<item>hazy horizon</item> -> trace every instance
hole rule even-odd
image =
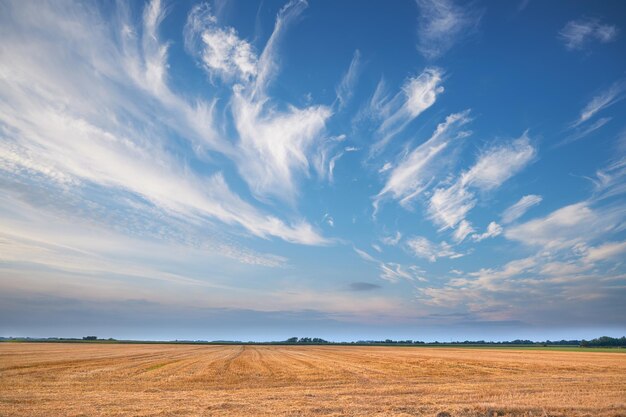
[[[0,1],[0,336],[81,337],[157,340],[282,340],[294,336],[332,340],[407,339],[428,341],[585,339],[626,335],[626,5],[623,1],[581,2],[410,0],[393,2],[245,1],[241,0],[113,2],[35,1]]]

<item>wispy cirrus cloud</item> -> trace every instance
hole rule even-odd
[[[441,165],[435,163],[452,141],[467,137],[469,133],[460,128],[470,122],[469,110],[449,115],[444,122],[439,124],[431,137],[426,141],[414,149],[392,169],[384,186],[375,198],[374,203],[375,209],[384,197],[389,196],[397,200],[403,205],[407,205],[423,191],[427,188]]]
[[[397,263],[389,262],[379,264],[381,272],[380,278],[392,283],[396,283],[402,280],[411,281],[420,281],[424,282],[428,280],[422,276],[423,271],[415,265],[405,266]]]
[[[336,88],[336,93],[339,104],[339,108],[345,107],[352,98],[354,94],[354,89],[358,79],[361,68],[361,54],[359,50],[356,50],[351,61],[348,69],[342,78],[340,83]]]
[[[587,19],[582,19],[569,21],[559,32],[558,36],[568,50],[579,50],[588,46],[594,41],[602,43],[607,43],[615,40],[619,33],[619,29],[613,25],[601,23],[598,19]]]
[[[579,127],[575,127],[573,133],[568,136],[564,139],[556,144],[555,147],[560,147],[579,140],[584,138],[588,136],[594,132],[600,129],[605,125],[613,119],[610,117],[602,117],[591,124],[587,126],[583,125]]]
[[[536,154],[536,150],[530,141],[526,131],[521,137],[510,142],[494,146],[489,148],[480,155],[474,166],[461,176],[463,185],[470,185],[485,191],[491,190],[496,188],[516,174],[532,161]]]
[[[623,256],[626,252],[626,241],[621,242],[608,242],[595,247],[588,248],[584,255],[584,260],[591,263],[600,262],[609,260],[614,259],[618,259]]]
[[[612,197],[626,194],[626,157],[620,156],[604,167],[596,171],[596,175],[595,178],[590,178],[594,185],[594,195],[592,196],[592,200],[597,201]]]
[[[327,180],[331,183],[334,181],[334,171],[337,161],[347,152],[351,152],[355,151],[355,148],[347,147],[342,150],[337,150],[340,144],[346,140],[346,135],[342,134],[337,136],[333,136],[325,138],[318,144],[317,149],[313,154],[312,158],[312,164],[320,179]]]
[[[402,280],[413,281],[427,281],[423,276],[423,271],[415,265],[410,265],[406,266],[395,262],[385,262],[380,260],[363,250],[353,247],[353,249],[360,258],[368,262],[377,264],[379,269],[380,274],[379,277],[384,280],[393,283],[397,283]]]
[[[573,248],[579,245],[588,245],[596,239],[617,230],[624,215],[622,206],[604,208],[600,209],[593,207],[587,200],[560,208],[543,217],[531,220],[521,224],[507,228],[504,234],[507,239],[517,241],[526,245],[540,247],[546,250],[561,250],[565,248]]]
[[[503,224],[508,224],[513,222],[522,216],[532,207],[540,203],[543,199],[540,195],[526,195],[520,198],[516,203],[509,207],[503,212],[501,216],[501,220]]]
[[[491,221],[489,224],[485,232],[481,234],[476,234],[472,235],[472,239],[479,242],[485,239],[490,238],[496,237],[502,234],[503,229],[497,222]]]
[[[574,123],[574,127],[579,125],[589,120],[599,112],[609,107],[622,100],[626,97],[626,82],[622,80],[614,83],[608,88],[592,98],[586,106],[582,109],[578,120]]]
[[[469,221],[464,219],[459,222],[453,234],[454,240],[458,243],[464,241],[467,236],[475,232],[475,230]],[[473,237],[477,236],[475,233]]]
[[[220,28],[216,19],[206,5],[194,7],[188,17],[185,33],[187,48],[199,58],[209,75],[217,74],[233,84],[231,102],[232,117],[238,140],[234,157],[239,173],[246,182],[255,198],[265,201],[271,197],[294,204],[298,193],[297,183],[298,177],[308,175],[315,145],[321,144],[326,123],[333,111],[323,105],[300,108],[289,104],[286,110],[280,110],[268,94],[268,88],[278,71],[278,48],[288,26],[298,18],[307,5],[306,1],[294,0],[285,5],[278,13],[272,34],[258,58],[247,41],[240,39],[233,28]]]
[[[426,259],[431,262],[435,262],[438,258],[446,258],[455,259],[464,256],[463,254],[455,251],[451,245],[444,241],[437,244],[422,236],[415,236],[407,240],[406,244],[409,250],[414,256]]]
[[[212,114],[212,103],[197,102],[193,105],[174,93],[167,85],[167,45],[159,42],[158,27],[164,16],[159,0],[146,5],[139,28],[132,26],[130,13],[121,5],[119,21],[109,25],[97,14],[77,11],[70,25],[63,11],[65,6],[49,4],[39,7],[36,15],[47,14],[50,18],[43,21],[33,20],[29,5],[11,8],[12,22],[6,21],[2,65],[3,78],[0,82],[0,120],[7,130],[0,150],[3,159],[12,161],[3,167],[14,173],[27,171],[37,175],[62,176],[77,186],[84,183],[131,192],[143,198],[171,215],[197,219],[217,220],[226,224],[239,227],[260,238],[276,237],[297,243],[318,244],[326,242],[308,223],[299,220],[292,225],[259,210],[232,191],[222,173],[197,174],[179,159],[177,147],[187,145],[166,139],[166,131],[171,128],[201,147],[232,156],[233,146],[218,137]],[[65,52],[64,45],[75,45],[72,55]],[[65,75],[71,70],[74,75],[71,84]]]
[[[298,193],[296,183],[298,174],[308,176],[311,153],[322,139],[326,121],[331,115],[330,108],[323,106],[315,106],[302,109],[292,107],[285,112],[280,112],[270,106],[264,101],[253,101],[244,90],[235,91],[232,100],[233,115],[240,142],[239,143],[240,152],[236,158],[239,172],[248,184],[253,194],[260,199],[269,196],[293,203]]]
[[[391,98],[384,93],[384,83],[380,81],[371,100],[368,112],[372,117],[383,119],[376,131],[379,138],[369,150],[372,155],[379,153],[389,142],[395,136],[404,130],[407,125],[435,103],[439,94],[443,93],[444,87],[440,85],[443,81],[443,72],[436,68],[426,68],[420,75],[407,79],[403,85],[400,92]]]
[[[185,46],[188,51],[199,59],[202,65],[209,75],[222,77],[226,80],[240,79],[247,80],[257,75],[258,68],[258,58],[251,44],[239,37],[235,29],[231,27],[225,28],[219,28],[217,18],[213,15],[209,3],[202,3],[193,7],[188,16],[184,30]]]
[[[574,310],[575,305],[595,303],[597,308],[614,299],[623,296],[623,290],[619,284],[625,277],[615,270],[626,251],[626,241],[605,241],[609,235],[618,231],[610,226],[620,219],[614,213],[590,209],[584,202],[559,209],[545,217],[528,222],[524,231],[516,230],[506,238],[513,238],[537,248],[538,252],[531,256],[512,260],[499,267],[482,268],[476,271],[467,273],[461,272],[441,287],[428,286],[417,289],[419,299],[428,304],[463,308],[486,319],[527,318],[533,320],[529,312],[537,309],[545,314]],[[610,219],[603,218],[605,214],[609,214]],[[534,305],[530,311],[527,305]]]
[[[444,54],[463,38],[476,30],[482,17],[482,11],[468,5],[457,4],[451,0],[416,0],[419,11],[418,28],[418,51],[428,59],[435,59]]]
[[[588,303],[596,299],[598,306],[616,297],[615,291],[622,294],[622,288],[616,284],[624,279],[623,275],[616,271],[626,250],[626,242],[610,239],[611,235],[619,234],[624,217],[623,206],[605,207],[593,207],[587,200],[578,203],[562,207],[547,215],[507,229],[504,233],[505,237],[537,250],[534,255],[509,261],[500,267],[482,268],[473,272],[460,272],[442,286],[425,286],[417,289],[419,299],[428,304],[459,307],[485,318],[498,319],[529,317],[528,305],[534,305],[546,314],[551,311],[562,311],[581,302]]]
[[[468,212],[474,208],[477,202],[475,194],[472,189],[483,191],[493,191],[528,165],[536,155],[536,151],[526,133],[519,138],[507,143],[496,145],[482,152],[473,166],[459,175],[458,179],[450,186],[436,188],[431,197],[428,206],[428,213],[433,222],[443,229],[454,229],[460,224],[464,225],[463,229],[468,230],[469,224],[463,222]],[[467,236],[468,232],[463,237]]]
[[[453,229],[463,221],[470,210],[474,208],[477,202],[474,193],[464,186],[463,181],[458,181],[450,186],[437,188],[434,191],[428,203],[427,209],[431,220],[439,227],[443,230],[448,229]],[[467,228],[469,224],[465,223]]]
[[[614,105],[626,97],[626,81],[622,79],[615,82],[608,88],[598,93],[583,107],[578,118],[569,125],[568,129],[571,133],[562,140],[553,146],[558,147],[566,145],[588,136],[594,132],[600,129],[612,120],[612,117],[603,117],[591,122],[597,114]]]
[[[458,244],[475,231],[470,222],[466,220],[466,215],[478,204],[474,189],[485,192],[494,190],[521,170],[532,161],[536,154],[535,148],[531,144],[529,138],[525,132],[520,138],[503,144],[492,146],[481,153],[473,166],[460,174],[454,182],[442,182],[430,193],[427,209],[429,217],[441,230],[454,229],[454,239]],[[394,167],[390,169],[390,173],[384,187],[374,198],[373,206],[376,213],[382,200],[387,196],[399,201],[401,205],[406,206],[416,197],[432,187],[438,171],[445,165],[441,159],[443,152],[453,140],[467,137],[470,133],[460,129],[470,121],[469,110],[448,116],[445,122],[439,124],[431,138],[413,150]],[[502,230],[492,226],[492,231],[487,231],[484,238],[478,234],[473,235],[475,241],[494,236]]]
[[[392,236],[385,236],[380,239],[383,244],[390,246],[394,246],[398,244],[402,238],[402,233],[398,231]]]

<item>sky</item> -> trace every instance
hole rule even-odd
[[[162,340],[282,340],[296,335],[332,340],[409,339],[426,341],[588,338],[626,335],[626,4],[621,1],[478,1],[428,0],[384,2],[277,0],[102,2],[0,0],[0,336],[65,337],[86,336]]]

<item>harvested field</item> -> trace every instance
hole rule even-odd
[[[481,349],[315,346],[126,345],[118,344],[52,344],[0,343],[0,416],[9,416],[398,416],[422,416],[626,416],[626,355],[620,353],[539,351]]]

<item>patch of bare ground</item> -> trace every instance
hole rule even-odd
[[[325,346],[262,346],[71,344],[8,344],[0,344],[0,416],[419,416],[442,417],[570,417],[587,416],[626,417],[626,355],[610,353],[472,349]]]

